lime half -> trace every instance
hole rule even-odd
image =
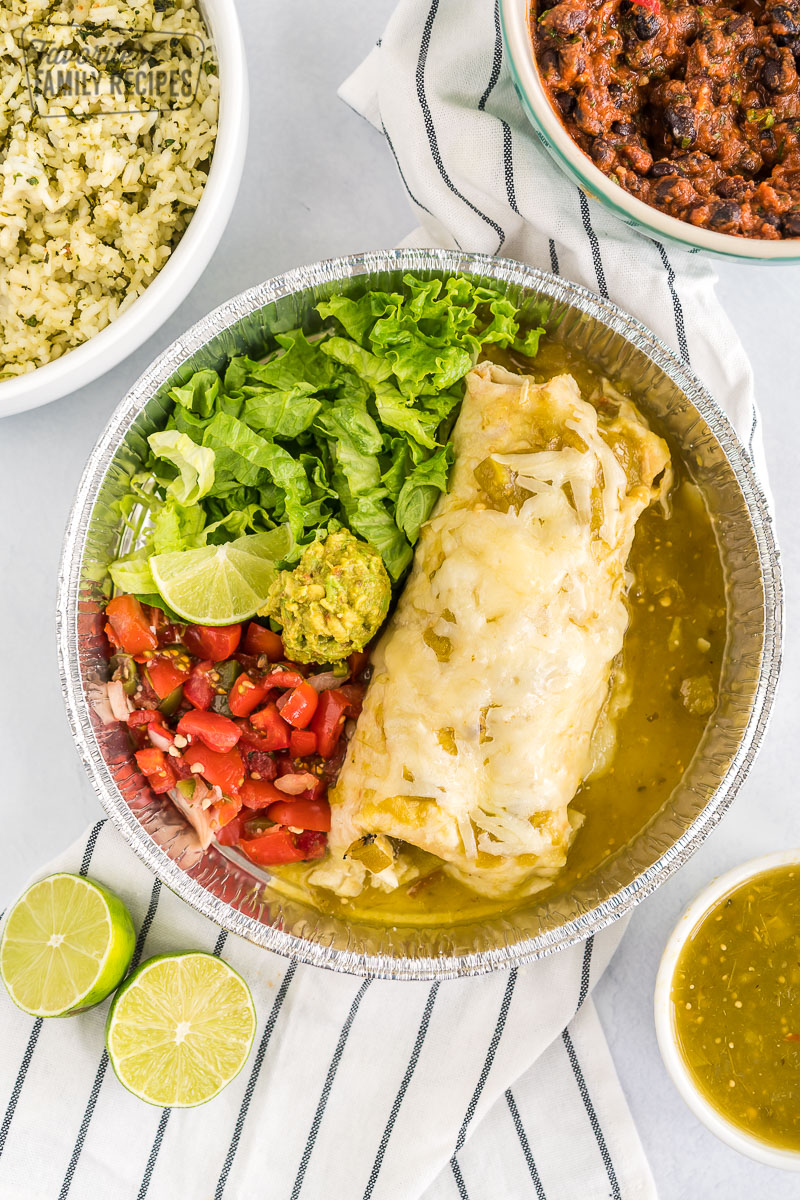
[[[188,622],[212,626],[238,623],[254,615],[264,603],[275,575],[275,563],[289,554],[293,541],[288,525],[274,530],[240,538],[228,543],[156,555],[149,559],[150,568],[160,595],[173,610]]]
[[[249,1054],[255,1033],[256,1015],[248,987],[239,975],[220,958],[199,951],[154,957],[141,966],[119,990],[110,1009],[106,1029],[106,1042],[110,1060],[121,1083],[140,1099],[162,1107],[191,1107],[210,1100],[229,1084],[241,1070]]]
[[[135,945],[135,933],[131,916],[121,900],[105,888],[81,876],[59,872],[32,885],[10,910],[0,946],[0,976],[14,1003],[30,1014],[42,1017],[70,1016],[102,1001],[116,988],[129,966]]]

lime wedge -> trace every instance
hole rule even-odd
[[[132,918],[122,901],[107,889],[81,876],[60,872],[32,885],[15,904],[8,916],[0,947],[0,976],[14,1003],[29,1014],[42,1017],[69,1016],[101,1002],[119,983],[129,966],[136,941]]]
[[[225,544],[155,555],[148,560],[159,594],[174,611],[188,622],[212,626],[235,624],[253,616],[264,603],[275,574],[275,563],[289,554],[293,541],[288,525],[268,532],[246,536]]]
[[[110,1060],[121,1083],[141,1100],[163,1107],[193,1107],[213,1098],[234,1079],[245,1064],[255,1035],[256,1018],[250,991],[240,976],[220,958],[200,952],[190,952],[154,957],[141,966],[118,991],[110,1010],[106,1027],[106,1044]]]

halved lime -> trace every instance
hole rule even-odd
[[[106,888],[84,877],[60,872],[31,885],[9,912],[0,946],[0,976],[15,1005],[33,1015],[43,1017],[70,1016],[99,1003],[117,987],[129,966],[135,945],[135,932],[131,916],[123,902]]]
[[[264,603],[275,574],[275,563],[289,554],[293,541],[289,527],[285,525],[271,531],[243,537],[228,543],[151,556],[149,563],[159,594],[175,612],[189,622],[211,626],[235,624],[253,616]]]
[[[106,1029],[106,1043],[110,1061],[121,1083],[140,1099],[162,1107],[190,1107],[207,1102],[229,1084],[241,1070],[249,1054],[255,1033],[256,1019],[251,993],[242,978],[223,960],[199,951],[152,957],[135,972],[119,990],[110,1009]]]

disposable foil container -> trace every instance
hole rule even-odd
[[[779,672],[782,612],[779,560],[767,503],[748,454],[719,406],[685,364],[637,320],[582,287],[509,260],[442,250],[403,250],[356,255],[295,270],[232,298],[180,337],[146,370],[122,401],[93,450],[82,478],[66,532],[59,587],[58,636],[63,691],[77,747],[105,811],[133,850],[172,891],[223,928],[302,962],[357,974],[402,979],[428,979],[475,975],[534,960],[589,936],[626,913],[684,863],[727,810],[747,774],[765,730]],[[233,353],[263,354],[272,335],[301,325],[310,333],[320,326],[313,305],[334,293],[396,288],[408,270],[424,278],[462,273],[501,289],[533,315],[545,315],[549,336],[566,341],[603,365],[611,379],[632,383],[647,415],[678,445],[711,513],[726,576],[728,635],[717,710],[683,779],[643,832],[564,895],[547,900],[534,898],[511,914],[447,927],[389,927],[334,918],[273,891],[267,875],[215,845],[203,856],[195,835],[166,797],[155,796],[137,772],[125,731],[117,724],[103,726],[91,702],[109,673],[103,630],[108,564],[127,545],[116,501],[127,491],[130,476],[143,464],[147,435],[158,428],[168,410],[167,392],[201,368],[220,368]]]

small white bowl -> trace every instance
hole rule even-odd
[[[678,959],[689,936],[715,903],[729,891],[753,877],[773,869],[800,863],[800,848],[777,852],[751,860],[729,871],[709,884],[687,908],[669,938],[660,965],[655,988],[654,1005],[655,1026],[659,1048],[666,1069],[682,1098],[697,1118],[721,1140],[734,1149],[752,1159],[767,1165],[793,1171],[800,1171],[800,1151],[776,1148],[764,1141],[745,1132],[722,1115],[699,1090],[685,1062],[678,1045],[672,1013],[671,987]]]
[[[800,239],[764,240],[724,234],[701,228],[668,215],[638,199],[610,180],[574,142],[555,111],[539,76],[530,35],[529,16],[531,0],[500,0],[500,18],[514,84],[525,111],[543,145],[562,169],[585,191],[629,225],[641,232],[729,258],[767,262],[800,262]]]
[[[118,318],[81,345],[34,371],[0,382],[0,417],[42,406],[84,386],[117,365],[160,328],[188,294],[208,264],[224,232],[234,204],[244,164],[247,139],[249,102],[245,51],[234,0],[199,0],[199,6],[214,43],[219,64],[220,106],[217,137],[209,175],[201,199],[175,251],[141,296]]]

